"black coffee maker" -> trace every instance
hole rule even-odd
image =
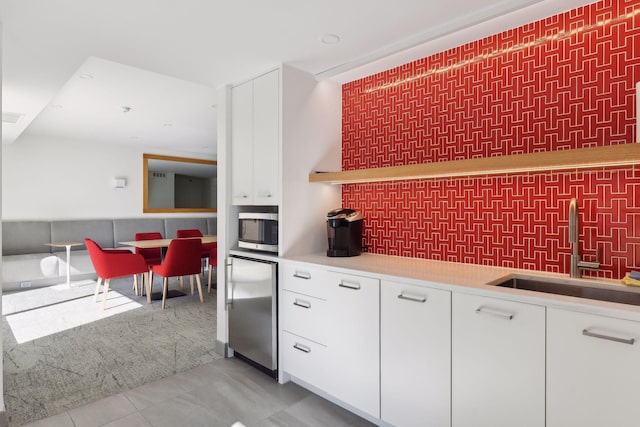
[[[362,238],[363,216],[359,211],[346,208],[338,208],[327,213],[327,222],[328,244],[327,256],[332,257],[347,257],[360,255],[362,250]]]

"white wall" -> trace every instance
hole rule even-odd
[[[289,256],[310,253],[323,252],[327,250],[326,213],[341,206],[341,186],[319,183],[310,183],[307,176],[314,171],[341,171],[342,90],[341,86],[327,81],[318,82],[312,75],[285,64],[283,68],[283,79],[282,176],[282,199],[280,211],[280,255]]]
[[[204,157],[182,152],[170,152],[117,145],[105,146],[74,141],[54,140],[47,138],[22,136],[15,143],[2,146],[2,190],[3,220],[41,219],[45,220],[103,218],[125,218],[142,217],[143,169],[142,153],[147,153],[191,157]],[[112,180],[116,177],[125,177],[128,183],[124,189],[114,189]],[[202,216],[202,214],[170,214],[174,216]],[[155,214],[155,216],[167,216],[167,214]]]

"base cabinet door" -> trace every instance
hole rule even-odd
[[[545,426],[545,307],[466,294],[452,293],[452,426],[457,427],[505,427],[509,426],[530,427]]]
[[[552,427],[577,426],[584,427],[597,427],[606,426],[627,427],[640,426],[640,322],[629,321],[588,314],[549,308],[547,317],[548,327],[547,352],[547,426]]]
[[[405,427],[430,425],[435,426],[450,426],[450,422],[451,312],[451,292],[394,282],[382,281],[381,286],[381,419],[392,425]]]
[[[379,304],[379,280],[347,274],[329,273],[327,278],[330,291],[328,302],[329,317],[327,335],[327,349],[331,362],[331,368],[323,373],[328,382],[326,389],[328,393],[360,410],[379,419],[380,407],[379,321],[380,317]]]

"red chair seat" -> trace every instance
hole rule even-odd
[[[102,301],[102,310],[106,307],[107,294],[109,289],[110,279],[132,275],[137,279],[137,274],[143,274],[143,281],[148,269],[147,264],[142,255],[136,254],[126,250],[104,250],[92,239],[86,238],[84,241],[98,278],[93,300],[97,302],[97,298],[101,284],[104,280],[103,298]]]

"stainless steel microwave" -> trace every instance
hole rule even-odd
[[[242,248],[277,253],[278,251],[278,213],[273,213],[240,212],[239,215],[239,227],[238,246]]]

